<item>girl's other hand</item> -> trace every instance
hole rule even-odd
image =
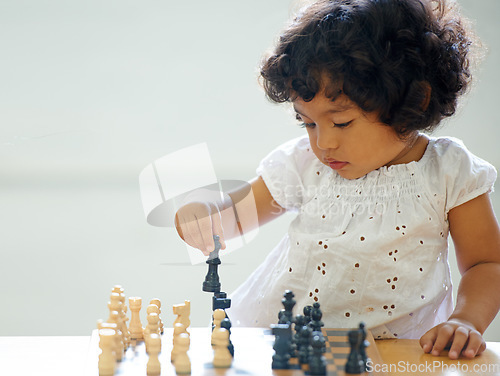
[[[213,235],[218,235],[220,239],[221,249],[225,249],[226,245],[224,240],[221,217],[218,207],[214,203],[200,202],[192,202],[183,206],[177,211],[175,221],[178,234],[187,244],[202,251],[204,255],[208,256],[210,252],[214,251],[215,246],[213,238]]]
[[[459,319],[451,319],[436,326],[423,335],[420,340],[420,345],[425,353],[430,353],[435,356],[439,356],[445,348],[449,348],[448,355],[450,359],[458,359],[461,354],[467,358],[473,358],[477,355],[481,354],[486,348],[486,344],[481,334],[470,322]]]

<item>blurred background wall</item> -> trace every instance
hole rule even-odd
[[[128,296],[141,296],[146,303],[155,296],[163,300],[163,319],[169,326],[174,319],[170,305],[192,300],[192,326],[205,326],[210,320],[211,296],[200,291],[207,265],[191,265],[185,247],[173,229],[152,227],[145,222],[137,177],[144,167],[161,156],[191,145],[206,141],[218,179],[248,180],[254,176],[257,164],[274,146],[303,133],[287,108],[269,104],[257,82],[257,68],[264,51],[270,47],[296,5],[295,0],[206,1],[56,0],[0,0],[0,248],[0,335],[90,335],[98,318],[106,318],[109,292],[114,284],[122,284]],[[500,168],[498,117],[500,45],[498,20],[499,0],[459,0],[465,12],[476,24],[479,35],[490,49],[478,75],[477,85],[458,114],[437,133],[461,137],[472,151]],[[293,216],[287,215],[261,229],[256,240],[224,258],[220,273],[223,290],[230,292],[258,265],[281,238]],[[498,317],[486,333],[486,340],[500,340],[500,321]],[[497,214],[500,210],[500,193],[492,194]],[[455,284],[459,277],[454,265]]]

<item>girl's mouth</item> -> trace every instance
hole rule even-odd
[[[349,163],[344,161],[339,161],[331,159],[327,159],[326,162],[333,170],[339,170],[346,166]]]
[[[339,170],[341,169],[349,163],[347,162],[329,162],[329,166],[333,169],[335,170]]]

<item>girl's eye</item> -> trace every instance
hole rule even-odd
[[[317,125],[314,123],[306,123],[299,114],[295,114],[295,119],[299,121],[300,121],[299,127],[300,126],[302,128],[313,128]]]
[[[299,125],[303,128],[314,128],[316,124],[314,123],[307,123],[303,122]]]
[[[296,117],[296,121],[297,119],[300,123],[299,126],[303,128],[314,128],[316,124],[314,123],[308,123],[304,122],[300,115],[297,113],[295,117]]]
[[[351,121],[343,123],[337,124],[338,123],[333,123],[335,127],[339,128],[343,128],[348,126],[348,125],[352,123],[352,119]]]
[[[317,125],[314,122],[310,123],[304,122],[300,114],[296,113],[296,121],[297,119],[300,123],[299,126],[303,128],[313,128]],[[337,128],[344,128],[348,126],[352,123],[353,120],[343,123],[333,123],[333,126]]]

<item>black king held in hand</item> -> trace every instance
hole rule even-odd
[[[210,254],[206,262],[209,266],[208,272],[203,283],[202,290],[206,292],[212,292],[216,293],[220,292],[221,285],[220,283],[217,269],[219,264],[221,264],[219,257],[219,251],[221,247],[218,234],[214,236],[215,249]]]

